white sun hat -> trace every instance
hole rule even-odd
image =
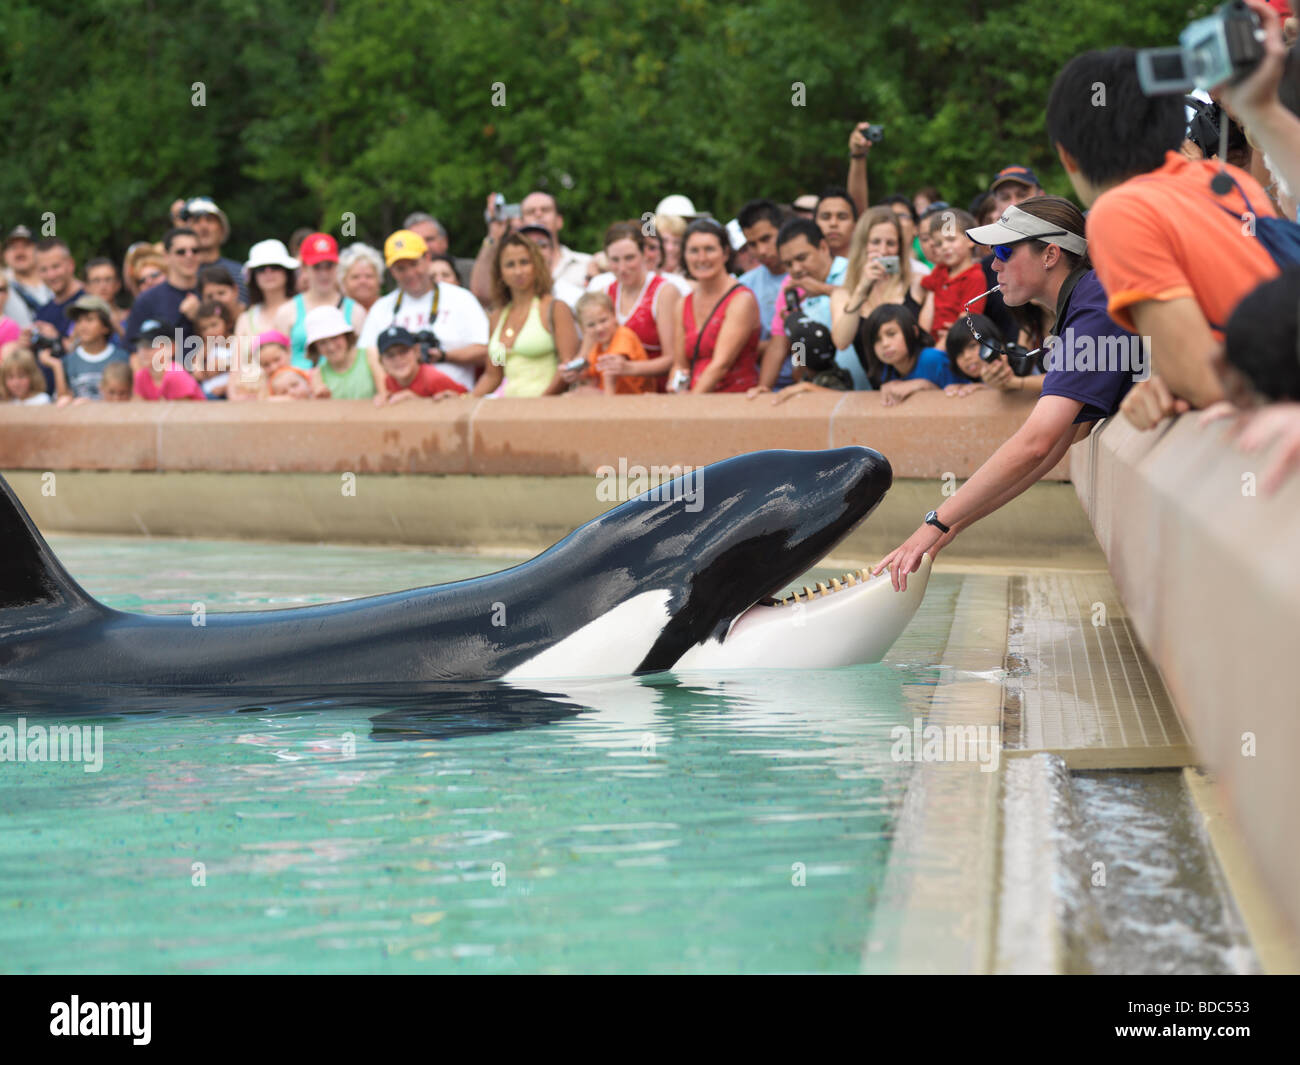
[[[249,251],[249,257],[245,264],[245,271],[249,273],[259,267],[271,265],[279,266],[287,270],[297,270],[300,265],[299,260],[290,256],[287,248],[283,242],[277,239],[268,239],[255,243]]]
[[[672,194],[662,199],[655,210],[655,214],[660,214],[692,219],[700,215],[691,200],[683,194]]]
[[[313,309],[305,317],[306,346],[309,350],[317,341],[354,332],[352,327],[337,306],[325,305]]]

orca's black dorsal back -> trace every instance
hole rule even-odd
[[[5,479],[0,476],[0,611],[25,606],[65,606],[71,608],[95,602],[68,574],[43,539]]]

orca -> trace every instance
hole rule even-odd
[[[893,592],[887,573],[873,579],[862,570],[778,601],[773,596],[817,563],[876,508],[893,481],[885,456],[861,446],[821,451],[761,451],[709,465],[636,497],[591,520],[528,562],[485,576],[442,585],[305,607],[181,616],[142,615],[111,609],[87,594],[65,571],[5,481],[0,477],[0,690],[50,688],[83,694],[146,690],[154,697],[184,693],[250,700],[290,691],[327,696],[376,684],[384,689],[500,678],[509,682],[748,668],[826,668],[879,661],[909,622],[921,600],[929,573],[928,556],[904,592]]]

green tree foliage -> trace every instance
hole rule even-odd
[[[226,252],[240,255],[253,241],[308,225],[338,233],[354,217],[357,237],[378,242],[410,209],[429,209],[445,221],[458,252],[471,253],[481,233],[484,195],[497,188],[514,201],[535,186],[555,192],[566,215],[565,243],[590,248],[609,221],[643,214],[668,192],[681,192],[725,219],[752,195],[783,199],[845,181],[848,131],[856,120],[880,122],[886,135],[870,158],[872,196],[934,183],[950,201],[965,204],[1008,162],[1031,164],[1053,193],[1070,191],[1044,133],[1043,108],[1053,75],[1072,55],[1093,47],[1166,44],[1208,3],[1162,0],[1126,5],[1107,0],[870,0],[865,5],[812,0],[645,0],[622,6],[598,0],[487,0],[470,4],[428,0],[7,0],[0,10],[0,124],[10,161],[0,174],[2,225],[39,224],[47,211],[78,256],[122,253],[131,241],[161,236],[169,203],[179,195],[209,194],[223,204],[235,230]]]

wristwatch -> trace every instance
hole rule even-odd
[[[925,516],[924,523],[933,526],[945,534],[950,533],[950,526],[946,525],[939,520],[937,514],[937,510],[931,510]]]

